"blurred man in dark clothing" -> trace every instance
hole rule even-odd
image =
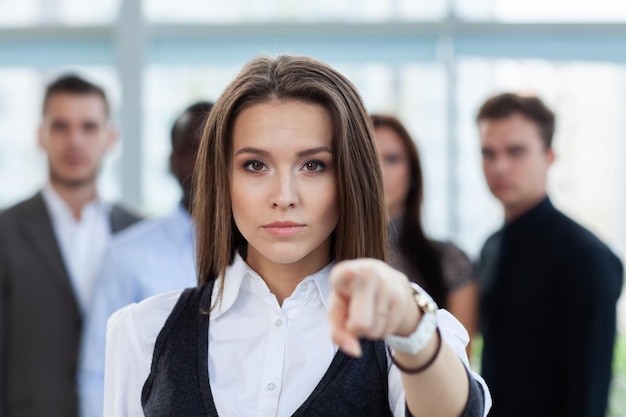
[[[108,101],[102,88],[76,76],[71,75],[60,78],[48,85],[44,95],[42,120],[39,130],[39,145],[46,154],[48,165],[48,180],[43,189],[30,198],[0,213],[0,417],[72,417],[78,415],[75,376],[84,313],[91,301],[96,271],[100,264],[105,247],[114,234],[139,220],[137,216],[117,205],[104,201],[98,192],[97,178],[105,156],[117,140],[117,134],[111,123]]]
[[[533,416],[600,417],[605,415],[611,375],[611,366],[616,327],[616,303],[622,287],[623,269],[620,260],[597,237],[556,209],[547,195],[547,172],[555,158],[552,144],[555,122],[554,114],[537,97],[525,97],[512,94],[501,94],[486,101],[480,109],[477,118],[481,142],[484,174],[491,192],[502,203],[505,214],[505,225],[487,240],[482,250],[479,274],[481,287],[481,328],[484,339],[482,363],[484,376],[491,390],[494,402],[490,416],[497,417]]]

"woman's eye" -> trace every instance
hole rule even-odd
[[[397,164],[401,162],[402,158],[400,155],[394,154],[390,154],[392,155],[387,155],[383,157],[383,163],[386,164],[393,165]]]
[[[304,164],[303,168],[305,171],[312,172],[319,171],[324,168],[324,164],[319,161],[308,161]]]
[[[252,171],[261,171],[265,168],[265,164],[262,162],[257,160],[253,160],[245,163],[244,166],[247,170]]]

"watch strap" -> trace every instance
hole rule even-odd
[[[430,340],[437,328],[437,318],[436,314],[437,306],[430,296],[420,287],[417,284],[411,283],[411,288],[417,304],[422,313],[419,323],[413,333],[405,337],[394,335],[387,336],[385,339],[386,345],[395,351],[416,354],[424,348]]]

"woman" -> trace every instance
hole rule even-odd
[[[109,321],[105,389],[105,416],[308,416],[404,416],[405,407],[415,416],[485,416],[491,401],[481,379],[467,369],[461,325],[444,310],[435,314],[421,289],[410,286],[406,276],[385,264],[386,222],[381,177],[367,114],[353,85],[331,67],[309,58],[282,56],[276,59],[256,58],[246,65],[217,101],[207,121],[196,167],[197,181],[193,214],[197,232],[199,287],[161,295],[116,312]],[[393,351],[387,356],[384,339]]]
[[[432,241],[425,236],[421,221],[421,207],[423,199],[423,176],[417,147],[408,132],[400,121],[393,116],[374,114],[372,118],[376,143],[382,168],[386,205],[391,221],[391,235],[394,242],[391,257],[391,264],[408,276],[410,280],[420,285],[430,294],[440,307],[448,309],[464,326],[470,335],[474,334],[476,327],[477,303],[477,285],[474,278],[472,265],[467,255],[452,243]]]

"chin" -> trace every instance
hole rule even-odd
[[[96,180],[97,174],[92,172],[84,173],[64,173],[53,172],[51,175],[52,180],[57,182],[67,187],[72,188],[78,188],[93,184]]]
[[[326,259],[320,260],[320,254],[316,252],[319,247],[303,247],[294,242],[283,242],[271,245],[262,245],[266,247],[261,251],[255,250],[255,257],[257,261],[261,260],[267,262],[277,265],[285,266],[301,264],[305,265],[320,262],[319,269],[323,268],[330,260],[330,256]]]
[[[260,256],[268,261],[273,264],[286,266],[299,263],[306,259],[309,254],[304,254],[299,251],[279,250],[277,251],[267,251],[263,253],[259,253]]]
[[[499,200],[502,204],[506,205],[508,204],[515,203],[518,199],[517,195],[516,195],[509,190],[504,190],[492,189],[491,191],[494,197]]]
[[[82,178],[73,178],[67,179],[64,181],[62,181],[62,183],[71,188],[79,188],[83,187],[88,186],[94,183],[94,180],[90,178],[86,178],[80,177]]]

